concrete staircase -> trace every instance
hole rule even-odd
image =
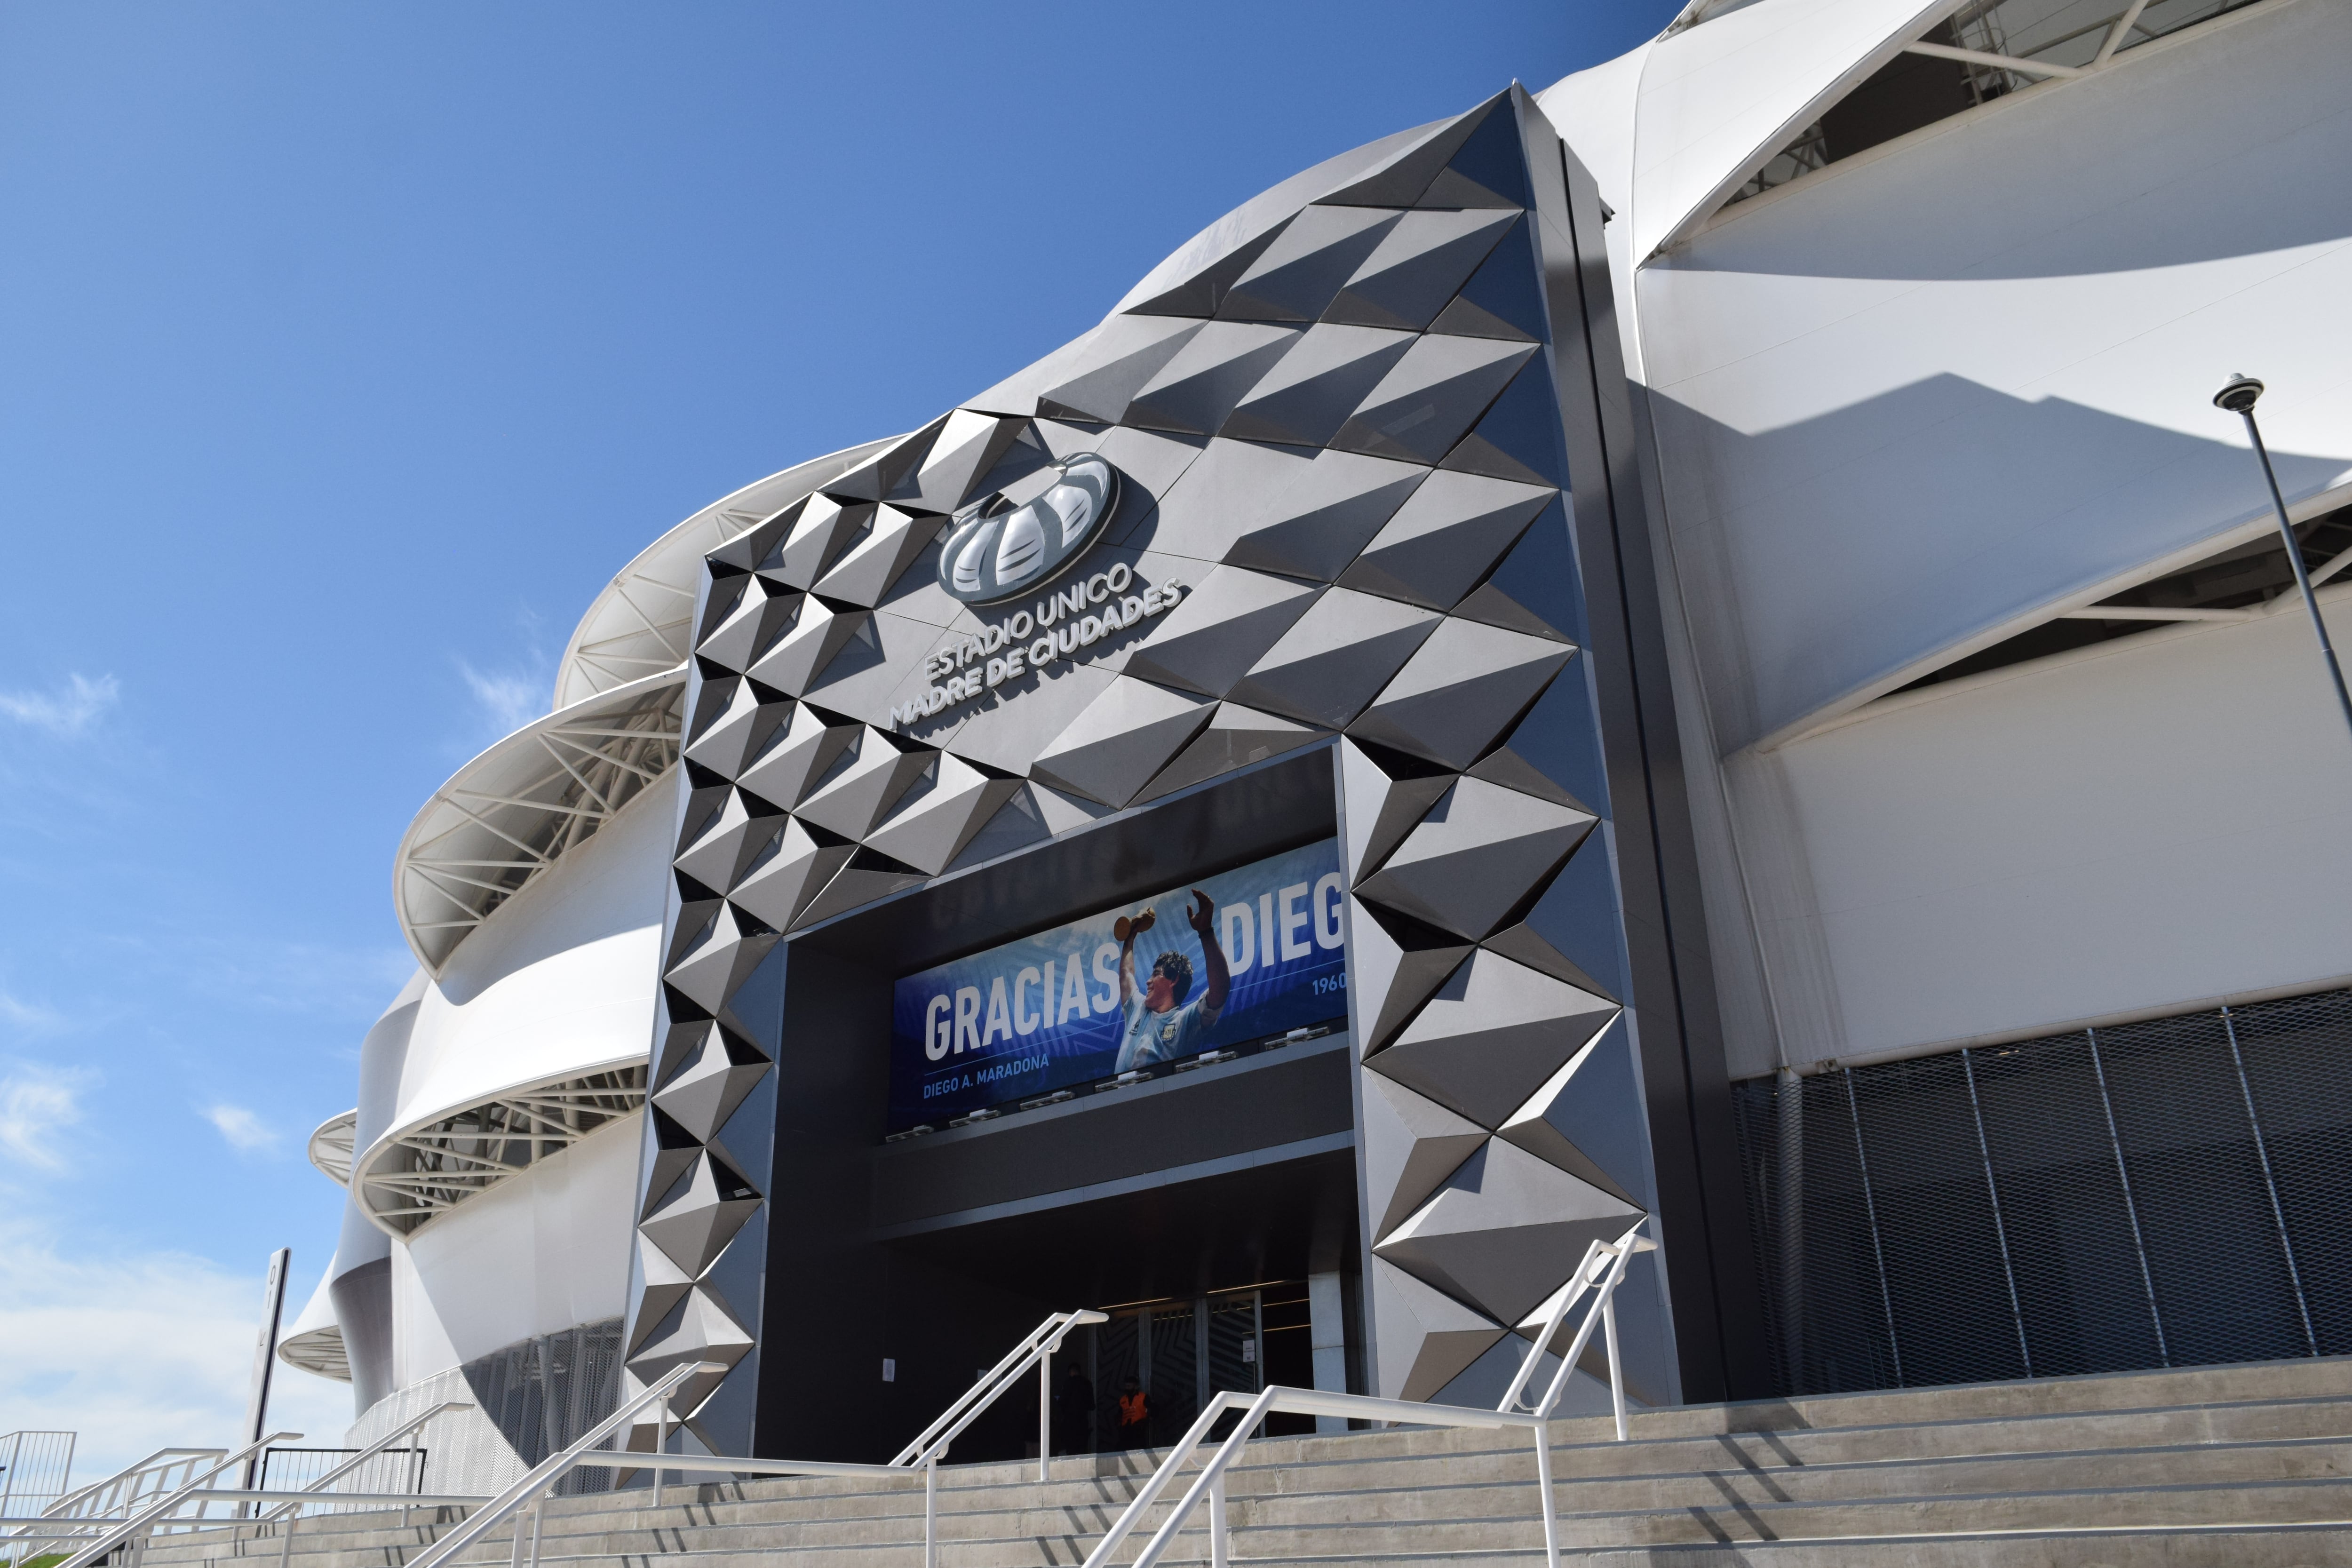
[[[2352,1358],[1660,1410],[1638,1415],[1623,1445],[1602,1420],[1562,1420],[1552,1428],[1565,1562],[1583,1565],[1752,1563],[1781,1568],[2095,1568],[2352,1564]],[[1498,1433],[1395,1429],[1254,1444],[1229,1480],[1235,1558],[1265,1563],[1541,1564],[1532,1452]],[[679,1488],[659,1510],[640,1492],[560,1500],[549,1506],[540,1549],[543,1568],[920,1568],[922,1493],[916,1477],[892,1486],[809,1479]],[[1159,1455],[1056,1459],[1045,1484],[1030,1464],[946,1467],[940,1475],[940,1568],[1074,1568],[1122,1509]],[[307,1521],[291,1542],[286,1568],[402,1568],[448,1526],[353,1513]],[[289,1543],[218,1532],[157,1540],[144,1568],[189,1568],[279,1556]],[[1206,1559],[1205,1507],[1165,1562],[1195,1564]],[[467,1552],[467,1564],[506,1563],[512,1545],[504,1532]],[[1139,1533],[1118,1554],[1130,1563],[1145,1538]]]

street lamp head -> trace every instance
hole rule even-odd
[[[2213,395],[2212,401],[2216,406],[2227,411],[2242,415],[2249,414],[2264,390],[2264,384],[2259,380],[2240,374],[2233,375],[2230,381]]]

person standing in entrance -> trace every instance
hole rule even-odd
[[[1200,1040],[1219,1020],[1229,994],[1230,977],[1227,963],[1213,933],[1214,900],[1197,888],[1186,910],[1187,921],[1199,935],[1209,976],[1201,998],[1186,1004],[1193,978],[1192,963],[1185,954],[1171,949],[1154,959],[1149,980],[1139,995],[1135,981],[1134,942],[1156,922],[1156,910],[1149,909],[1132,919],[1121,916],[1113,927],[1119,944],[1118,978],[1123,1030],[1115,1068],[1119,1074],[1197,1053]]]
[[[1131,1376],[1125,1380],[1118,1403],[1117,1447],[1122,1450],[1149,1446],[1149,1410],[1147,1398],[1138,1380]]]

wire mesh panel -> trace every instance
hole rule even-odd
[[[2026,1047],[1970,1051],[1989,1152],[2000,1185],[2008,1246],[2036,1375],[2063,1375],[2163,1364],[2164,1353],[2134,1237],[2133,1219],[2086,1036],[2071,1036]]]
[[[1816,1393],[2352,1352],[2352,993],[2339,992],[1894,1063],[1735,1085],[1737,1121],[1775,1375],[1783,1393]]]
[[[497,1426],[526,1466],[532,1466],[572,1444],[619,1405],[623,1324],[615,1319],[522,1342],[466,1364],[461,1370],[482,1411]],[[611,1489],[615,1472],[598,1466],[573,1469],[558,1485],[558,1492],[572,1495]]]
[[[2218,1012],[2094,1031],[2125,1156],[2171,1363],[2189,1365],[2309,1353],[2224,1024]]]
[[[1867,1157],[1872,1200],[1906,1382],[1919,1384],[1983,1381],[2031,1375],[2021,1348],[1997,1213],[1979,1142],[1964,1058],[1952,1055],[1906,1062],[1853,1079],[1853,1110]]]
[[[421,1447],[383,1449],[335,1481],[321,1498],[331,1498],[336,1493],[420,1493],[425,1491],[428,1451]],[[265,1449],[257,1486],[264,1490],[305,1490],[362,1451],[356,1448],[272,1447]],[[305,1514],[382,1508],[383,1504],[305,1505]]]
[[[2274,1182],[2301,1300],[2307,1310],[2319,1354],[2352,1353],[2352,1072],[2347,1072],[2343,1042],[2352,1037],[2352,993],[2338,992],[2229,1011],[2228,1023],[2241,1056],[2271,1175]]]

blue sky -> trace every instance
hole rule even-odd
[[[357,1040],[411,967],[392,918],[389,857],[414,811],[458,763],[547,703],[555,658],[594,593],[646,542],[717,496],[801,458],[913,426],[1083,331],[1160,257],[1228,206],[1331,153],[1474,103],[1517,77],[1535,87],[1631,47],[1671,18],[1674,0],[1422,5],[961,5],[51,4],[0,9],[0,1426],[80,1426],[89,1468],[143,1446],[225,1441],[235,1420],[267,1252],[294,1247],[297,1307],[331,1250],[341,1196],[302,1159],[308,1130],[352,1103]],[[331,1439],[349,1415],[342,1391],[289,1373],[283,1408]]]

